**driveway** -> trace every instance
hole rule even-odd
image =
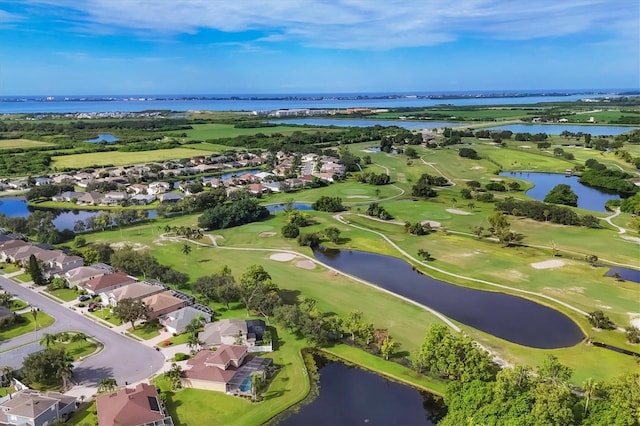
[[[40,345],[36,343],[44,333],[52,334],[64,331],[80,331],[104,344],[104,349],[97,354],[77,363],[74,372],[74,381],[85,386],[95,386],[101,379],[111,377],[115,378],[119,385],[136,382],[143,380],[162,368],[166,358],[161,353],[152,348],[118,333],[98,324],[78,313],[57,303],[52,300],[10,280],[0,276],[0,286],[21,299],[54,317],[56,321],[51,326],[38,330],[37,339],[34,331],[15,338],[0,342],[0,365],[21,365],[21,361],[27,355],[41,349]],[[19,346],[19,349],[10,350]]]

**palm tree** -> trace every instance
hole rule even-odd
[[[196,350],[202,343],[199,339],[198,335],[199,334],[195,333],[189,335],[187,341],[187,345],[191,352],[196,352]]]
[[[37,340],[37,333],[38,329],[37,318],[39,310],[37,307],[33,306],[31,310],[31,313],[33,317],[35,326],[35,336]]]
[[[85,334],[81,332],[77,332],[71,336],[70,341],[73,343],[78,343],[78,347],[80,347],[82,343],[87,341],[89,337]]]
[[[256,400],[259,395],[259,393],[263,384],[263,379],[262,375],[256,372],[254,372],[251,376],[251,385],[252,397],[254,401]]]
[[[69,381],[73,376],[73,358],[67,353],[63,349],[60,352],[60,357],[54,362],[54,366],[56,371],[56,376],[62,380],[63,386],[62,385],[63,390],[67,390]]]
[[[111,392],[117,389],[117,382],[114,378],[110,377],[109,378],[105,378],[100,380],[98,386],[98,392]]]
[[[191,246],[187,243],[185,243],[182,247],[182,249],[181,250],[185,257],[185,265],[187,262],[187,257],[191,252]]]
[[[594,382],[592,378],[588,378],[583,384],[584,392],[585,403],[584,416],[586,417],[590,400],[595,396],[598,387],[598,383]]]
[[[56,335],[45,333],[40,341],[40,344],[46,348],[50,348],[58,339]]]

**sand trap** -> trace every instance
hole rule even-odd
[[[315,263],[309,260],[301,260],[303,261],[298,261],[296,264],[297,267],[304,269],[309,269],[307,270],[313,269],[316,267]]]
[[[123,242],[118,242],[110,244],[111,247],[117,249],[122,249],[128,246],[129,247],[136,251],[143,250],[148,248],[148,246],[138,243],[134,243],[125,241]]]
[[[277,232],[262,232],[257,235],[260,237],[272,237],[278,234],[275,233]]]
[[[446,211],[453,214],[462,215],[471,215],[472,213],[457,209],[451,208],[447,208]]]
[[[441,223],[436,221],[426,220],[427,221],[422,221],[421,224],[424,225],[429,224],[432,228],[436,228],[441,226]]]
[[[635,327],[640,328],[640,317],[636,318],[631,319],[630,324]]]
[[[362,198],[366,199],[371,197],[364,195],[350,195],[346,197],[352,199],[357,198]]]
[[[531,146],[525,145],[521,145],[520,148],[529,149],[531,148]]]
[[[561,267],[565,265],[565,262],[561,260],[553,259],[555,260],[549,260],[541,262],[532,263],[531,266],[536,269],[548,269]]]
[[[275,253],[270,256],[269,259],[277,261],[280,261],[284,262],[292,260],[297,257],[296,256],[296,255],[289,253]]]
[[[472,170],[481,170],[485,168],[481,166],[480,166],[475,166],[470,169]]]

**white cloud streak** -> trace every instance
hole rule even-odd
[[[253,30],[270,33],[267,37],[260,36],[254,42],[264,43],[295,42],[305,46],[325,48],[375,50],[436,45],[455,40],[466,35],[486,39],[523,40],[562,36],[589,32],[604,33],[609,38],[630,40],[635,36],[636,43],[640,23],[640,4],[631,0],[539,0],[531,1],[509,0],[365,0],[242,0],[83,0],[29,0],[33,4],[41,4],[73,10],[71,22],[78,32],[119,33],[125,31],[137,35],[169,37],[181,34],[195,34],[201,29],[211,29],[233,33]]]

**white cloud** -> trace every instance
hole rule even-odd
[[[74,10],[72,21],[78,30],[97,33],[129,31],[135,34],[166,36],[197,33],[199,29],[213,29],[225,32],[240,32],[250,30],[265,31],[272,34],[254,41],[276,43],[285,40],[294,41],[304,45],[327,48],[386,49],[440,44],[470,34],[476,37],[509,40],[521,40],[605,31],[609,37],[630,38],[634,33],[637,41],[640,7],[635,1],[585,0],[540,0],[530,1],[508,0],[381,0],[320,0],[310,1],[288,0],[267,1],[263,0],[128,0],[124,1],[104,0],[30,0],[35,3]]]

